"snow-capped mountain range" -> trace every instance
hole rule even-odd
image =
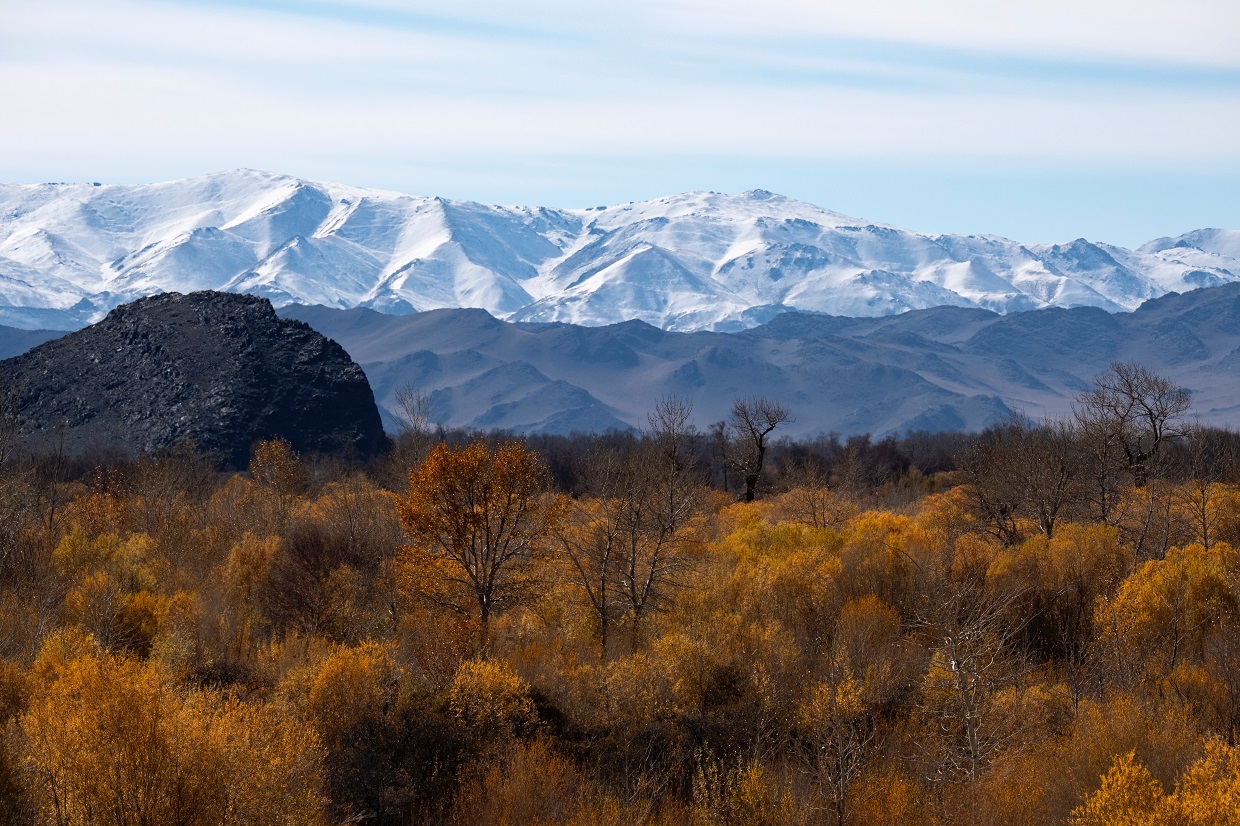
[[[982,308],[1004,313],[1054,306],[1095,306],[1112,312],[1134,309],[1148,298],[1240,280],[1240,230],[1205,229],[1127,249],[1080,239],[1062,245],[1025,245],[998,237],[924,234],[855,219],[761,190],[737,195],[689,193],[643,202],[575,210],[497,206],[319,183],[259,171],[242,170],[152,185],[49,184],[0,186],[0,323],[23,328],[73,329],[97,320],[115,305],[157,292],[213,289],[264,295],[278,306],[297,304],[369,308],[395,315],[440,308],[475,307],[512,321],[559,321],[595,326],[638,319],[670,331],[749,329],[789,309],[849,316],[881,316],[941,305]]]

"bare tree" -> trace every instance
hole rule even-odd
[[[668,469],[674,473],[681,473],[686,470],[690,462],[689,451],[689,443],[697,431],[691,421],[693,406],[690,401],[674,395],[662,397],[656,404],[655,409],[648,414],[648,437],[655,442],[668,464]]]
[[[1052,420],[1030,430],[1024,442],[1022,470],[1026,483],[1025,507],[1031,518],[1036,521],[1040,531],[1049,538],[1053,536],[1056,525],[1060,519],[1073,514],[1081,498],[1083,463],[1075,433],[1069,422],[1062,420]]]
[[[696,546],[698,537],[688,526],[702,508],[701,486],[696,478],[688,447],[695,430],[689,422],[693,407],[686,401],[672,396],[661,399],[650,417],[650,430],[640,444],[629,469],[623,525],[624,546],[620,584],[621,599],[636,626],[648,608],[661,604],[681,583],[690,566],[690,550]]]
[[[435,440],[432,430],[430,395],[410,384],[404,384],[397,388],[394,395],[396,406],[394,413],[400,429],[395,445],[394,458],[398,466],[403,469],[417,466],[427,457]]]
[[[1023,538],[1019,523],[1023,496],[1016,446],[1023,437],[1024,424],[1021,420],[985,429],[958,457],[958,462],[969,484],[968,488],[973,510],[988,531],[1006,545],[1018,544]]]
[[[394,396],[397,404],[397,418],[404,432],[416,434],[422,434],[428,431],[430,426],[430,400],[428,394],[409,384],[404,384],[396,389]]]
[[[794,422],[787,407],[780,403],[764,397],[747,397],[734,400],[729,423],[738,441],[738,461],[745,483],[745,502],[752,502],[756,497],[757,488],[764,468],[770,435],[779,425]]]
[[[573,502],[566,520],[557,531],[557,538],[598,621],[601,652],[606,658],[611,625],[620,619],[629,621],[635,647],[642,618],[667,600],[685,579],[697,539],[691,523],[702,504],[701,487],[696,480],[689,446],[695,431],[689,421],[693,410],[689,403],[671,396],[660,401],[649,417],[650,430],[642,440],[592,454],[587,462],[585,478],[589,495]]]
[[[566,516],[556,529],[556,538],[582,592],[597,620],[601,658],[607,658],[611,625],[621,610],[617,584],[620,574],[624,503],[624,459],[619,451],[602,449],[586,457],[585,478],[591,496],[572,500],[566,510]]]
[[[675,395],[662,397],[648,417],[649,429],[646,436],[657,462],[654,483],[663,500],[659,513],[667,531],[672,534],[695,512],[698,499],[699,480],[695,478],[691,443],[697,432],[691,421],[693,407],[691,402]]]
[[[920,707],[916,710],[922,725],[919,745],[930,759],[931,782],[964,782],[969,790],[969,814],[978,823],[977,781],[983,768],[1022,734],[1025,723],[1021,716],[993,701],[1002,690],[1018,686],[1027,667],[1018,651],[1018,641],[1025,623],[1012,621],[1012,607],[1021,597],[1020,591],[1004,594],[991,593],[982,583],[952,582],[936,594],[923,621],[926,640],[932,644],[930,667],[922,682]],[[966,822],[962,816],[953,822]]]
[[[1183,435],[1178,421],[1189,410],[1191,399],[1190,392],[1139,364],[1115,362],[1106,373],[1095,377],[1093,389],[1078,396],[1073,410],[1079,426],[1097,442],[1097,460],[1105,462],[1109,451],[1118,450],[1135,487],[1143,488],[1149,480],[1153,464],[1167,444]]]
[[[730,480],[730,471],[732,467],[731,442],[727,421],[720,420],[711,424],[709,428],[709,432],[713,458],[717,461],[721,474],[722,491],[729,491],[731,487]]]
[[[1007,545],[1014,544],[1023,538],[1019,520],[1029,519],[1047,538],[1052,537],[1057,523],[1078,508],[1083,495],[1083,460],[1077,434],[1068,421],[1054,420],[1038,425],[1018,416],[1002,425],[986,429],[959,457],[961,468],[970,482],[975,510],[996,536]]]

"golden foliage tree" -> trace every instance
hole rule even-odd
[[[1073,811],[1070,822],[1073,826],[1169,826],[1177,822],[1173,808],[1168,802],[1161,785],[1145,767],[1136,762],[1133,752],[1116,759],[1112,767],[1103,778],[1101,787],[1087,798],[1083,804]]]
[[[620,801],[600,789],[569,760],[558,754],[545,742],[536,740],[526,745],[522,745],[478,775],[466,778],[456,800],[456,810],[450,822],[456,826],[523,826],[527,824],[563,824],[567,826],[614,826],[649,822],[650,801]]]
[[[66,660],[56,646],[35,667],[46,680],[19,723],[27,780],[40,822],[62,825],[125,826],[219,824],[322,824],[320,747],[312,732],[280,721],[264,706],[247,704],[208,692],[180,690],[155,668],[130,659],[91,652]]]
[[[1178,804],[1185,821],[1193,826],[1237,826],[1240,822],[1240,747],[1214,740],[1208,744],[1204,755],[1185,770],[1178,781],[1176,796]]]
[[[989,585],[998,592],[1019,594],[1018,598],[1011,604],[1008,621],[1013,624],[1028,623],[1023,637],[1037,653],[1062,665],[1071,688],[1078,697],[1084,689],[1091,646],[1095,638],[1094,625],[1095,605],[1100,597],[1110,598],[1132,568],[1133,549],[1121,542],[1117,528],[1101,523],[1086,525],[1066,522],[1051,537],[1037,535],[1012,548],[1006,548],[995,556],[988,566],[986,574]]]
[[[1226,633],[1240,610],[1227,573],[1236,569],[1237,551],[1221,542],[1207,551],[1201,544],[1172,549],[1164,559],[1146,562],[1124,581],[1113,599],[1098,601],[1095,622],[1100,629],[1100,642],[1113,667],[1120,671],[1152,661],[1170,672],[1183,660],[1199,664],[1206,657],[1206,644],[1212,637]]]
[[[406,670],[395,663],[390,646],[369,642],[356,646],[339,646],[320,662],[292,672],[280,686],[280,697],[317,733],[326,750],[324,765],[336,822],[408,823],[417,804],[436,793],[447,780],[438,780],[439,775],[451,776],[456,738],[448,728],[438,724],[434,712],[420,703],[417,691],[411,691]]]
[[[516,734],[532,732],[537,724],[537,712],[530,694],[530,687],[502,663],[490,660],[470,660],[461,665],[448,690],[447,696],[450,713],[460,721],[469,732],[485,741],[499,740]]]
[[[287,439],[277,438],[258,442],[253,449],[249,467],[252,478],[272,501],[281,519],[286,518],[297,497],[304,489],[306,480],[299,456]]]
[[[1191,540],[1208,550],[1216,543],[1232,537],[1237,523],[1240,519],[1240,489],[1233,485],[1199,479],[1194,479],[1174,486],[1171,491],[1172,517],[1179,522],[1184,532]]]
[[[480,440],[458,449],[439,443],[419,467],[410,473],[407,494],[397,502],[397,514],[406,536],[410,539],[409,558],[413,565],[414,587],[434,598],[463,610],[472,602],[485,634],[490,619],[497,609],[520,600],[529,590],[531,565],[545,550],[552,529],[560,517],[561,505],[546,493],[546,472],[539,457],[519,443],[507,442],[492,448]]]

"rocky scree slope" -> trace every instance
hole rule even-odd
[[[279,318],[266,298],[211,292],[184,294],[166,293],[114,308],[100,323],[41,345],[0,363],[0,384],[16,394],[20,431],[36,450],[52,447],[62,439],[69,452],[116,449],[128,454],[150,452],[190,439],[198,449],[221,452],[231,466],[244,467],[254,440],[283,436],[299,451],[350,451],[365,457],[377,452],[386,441],[367,376],[340,346],[299,321]]]

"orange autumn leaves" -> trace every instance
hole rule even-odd
[[[34,665],[29,706],[18,722],[26,773],[40,822],[113,826],[140,823],[217,824],[325,824],[320,774],[323,752],[314,732],[285,719],[268,704],[246,703],[214,692],[180,687],[156,666],[98,651],[92,638],[70,633],[64,638],[50,642]]]
[[[892,503],[816,485],[741,504],[708,490],[663,448],[628,456],[599,451],[581,489],[554,491],[540,458],[520,443],[478,442],[437,448],[392,491],[355,468],[317,466],[276,443],[255,454],[259,472],[198,485],[185,467],[150,465],[101,485],[64,488],[52,519],[37,510],[23,529],[37,574],[0,583],[0,820],[16,823],[627,823],[838,824],[1233,823],[1237,804],[1235,735],[1240,722],[1240,562],[1228,541],[1240,512],[1232,485],[1150,484],[1127,498],[1163,515],[1158,541],[1135,541],[1130,525],[1058,519],[1051,534],[1022,523],[1018,542],[994,537],[965,485]]]
[[[543,492],[546,486],[545,470],[536,456],[517,443],[507,442],[491,448],[479,440],[457,450],[439,443],[417,470],[410,473],[408,494],[397,503],[397,514],[411,543],[409,553],[416,580],[412,587],[421,588],[434,600],[475,611],[484,628],[496,611],[521,598],[528,588],[528,571],[550,544],[550,533],[563,508],[558,501]]]

